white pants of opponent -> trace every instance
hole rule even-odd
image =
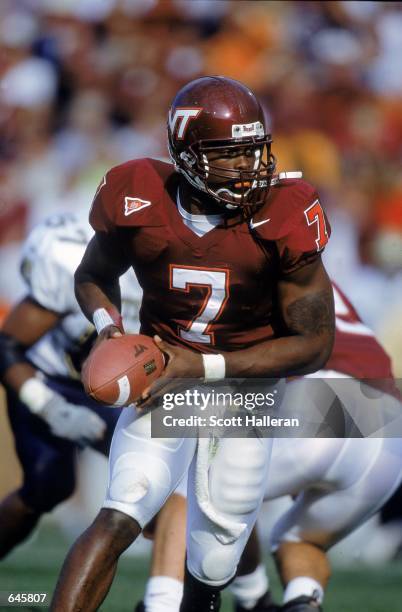
[[[288,511],[278,520],[271,533],[271,550],[275,551],[281,542],[310,542],[326,550],[350,533],[380,509],[402,481],[402,440],[392,438],[306,439],[293,440],[283,439],[275,440],[271,462],[271,473],[264,500],[270,500],[286,495],[292,495],[296,498]]]
[[[377,394],[365,384],[350,378],[342,384],[343,375],[332,371],[320,371],[314,377],[325,379],[352,415],[359,414],[368,417],[362,421],[362,431],[366,420],[377,437],[357,438],[275,439],[273,447],[268,478],[264,500],[270,500],[286,495],[294,496],[294,503],[277,522],[271,531],[271,548],[274,552],[282,541],[294,542],[305,541],[315,544],[326,550],[342,539],[379,510],[400,484],[402,480],[402,439],[390,437],[394,432],[401,430],[400,423],[402,413],[400,401],[387,394]],[[307,381],[300,381],[293,387],[298,396],[303,396],[303,387]],[[383,423],[383,415],[391,419]],[[305,393],[309,391],[308,381]]]
[[[109,482],[104,507],[120,511],[132,517],[143,527],[152,519],[188,472],[187,553],[188,570],[198,579],[213,586],[223,585],[232,578],[255,521],[262,502],[266,485],[272,440],[256,438],[239,439],[221,438],[212,443],[206,438],[183,438],[161,439],[151,438],[151,424],[150,415],[138,417],[134,408],[126,408],[122,413],[116,427],[112,443],[109,461]]]

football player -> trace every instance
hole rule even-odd
[[[271,140],[260,103],[245,85],[224,77],[203,77],[189,83],[177,93],[169,112],[168,139],[173,165],[152,159],[134,160],[111,169],[100,182],[89,217],[95,232],[76,274],[76,295],[85,315],[95,324],[101,340],[121,334],[119,276],[132,266],[143,290],[140,316],[142,333],[152,336],[169,359],[163,375],[148,395],[148,406],[163,392],[162,385],[172,379],[194,378],[213,383],[229,377],[283,379],[266,385],[282,387],[285,376],[306,374],[322,367],[331,352],[334,330],[332,289],[320,257],[329,237],[329,227],[315,189],[294,175],[274,177],[275,161],[271,151]],[[232,579],[262,502],[272,442],[268,438],[220,439],[213,448],[209,439],[177,438],[151,439],[149,419],[137,417],[136,408],[123,410],[115,432],[110,455],[110,478],[105,504],[94,522],[75,543],[64,565],[52,605],[54,611],[95,610],[101,604],[112,582],[119,557],[154,516],[191,465],[188,494],[187,568],[181,612],[220,610],[220,590]],[[239,486],[228,495],[234,473]]]
[[[262,562],[258,540],[254,529],[241,559],[236,578],[229,587],[236,599],[235,612],[310,612],[320,610],[330,570],[325,551],[373,515],[391,495],[402,479],[402,445],[400,440],[380,437],[367,439],[350,438],[290,439],[274,439],[265,499],[269,501],[285,495],[293,496],[294,503],[278,521],[272,532],[272,547],[277,563],[277,568],[284,585],[283,609],[273,603],[268,587],[268,579]],[[353,401],[358,401],[362,412],[373,413],[373,402],[395,416],[400,413],[400,398],[394,383],[390,359],[369,328],[363,324],[353,307],[340,289],[334,284],[336,327],[334,348],[325,369],[312,375],[326,380],[331,385],[333,379],[342,378],[342,382],[337,381],[336,389],[342,393],[342,400],[346,407]],[[152,578],[148,581],[144,601],[136,607],[136,612],[178,612],[182,595],[177,583],[170,578],[175,568],[180,581],[180,566],[169,565],[169,573],[164,575],[160,568],[170,559],[180,562],[176,545],[174,558],[171,544],[167,541],[162,545],[159,531],[155,536],[154,546],[159,551],[152,565]],[[177,516],[172,528],[171,541],[180,541],[185,529],[184,515],[181,520]],[[385,392],[379,395],[370,392],[370,387],[381,387]],[[182,483],[175,492],[184,497],[187,493]],[[295,392],[300,393],[299,384]]]
[[[0,502],[0,559],[29,535],[43,513],[49,512],[73,493],[75,486],[75,450],[87,444],[104,454],[108,454],[112,433],[120,410],[101,406],[84,394],[80,379],[80,368],[96,336],[95,329],[82,314],[74,295],[74,272],[93,233],[88,223],[68,213],[50,217],[32,231],[23,248],[21,271],[27,287],[27,295],[11,310],[0,332],[0,378],[6,388],[9,420],[14,435],[16,451],[23,471],[23,485]],[[137,311],[140,292],[133,279],[124,278],[123,282],[124,308],[128,329],[138,329]]]

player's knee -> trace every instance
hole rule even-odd
[[[128,504],[135,504],[141,500],[149,494],[151,487],[151,482],[145,473],[140,469],[136,468],[132,469],[128,468],[124,468],[114,473],[109,489],[109,495],[111,499]]]
[[[301,543],[303,540],[299,526],[290,520],[289,519],[288,513],[287,513],[279,519],[274,525],[271,530],[269,540],[269,545],[271,553],[275,553],[278,551],[282,544],[291,543]]]
[[[220,547],[219,549],[208,551],[204,556],[202,563],[202,572],[206,583],[213,585],[219,585],[226,584],[234,575],[238,564],[234,561],[233,552]]]
[[[220,546],[216,546],[204,551],[200,556],[197,562],[189,564],[190,571],[198,580],[212,586],[220,586],[225,584],[232,579],[236,571],[237,564],[234,559],[233,550]]]
[[[230,544],[222,544],[213,533],[209,533],[201,530],[194,530],[190,532],[190,539],[188,543],[187,556],[187,564],[191,574],[201,581],[212,586],[220,586],[225,584],[232,579],[235,574],[244,544],[243,538],[247,538],[246,534]]]
[[[271,552],[275,553],[280,549],[282,545],[291,544],[306,544],[310,545],[323,553],[325,553],[338,539],[335,534],[327,531],[319,531],[304,533],[296,528],[289,528],[287,529],[280,525],[278,526],[274,526],[271,532],[269,543]]]
[[[160,508],[163,502],[171,491],[171,475],[168,465],[161,459],[142,453],[128,453],[120,457],[113,467],[107,498],[107,502],[115,503],[117,508],[120,504],[123,509],[128,511],[143,526],[150,521]]]
[[[242,452],[226,452],[219,465],[213,473],[211,480],[211,494],[214,505],[219,511],[232,515],[243,515],[255,511],[261,500],[267,475],[267,451],[265,446],[254,439],[242,441]]]
[[[54,460],[50,456],[49,458],[35,463],[28,472],[25,473],[24,483],[20,492],[22,498],[26,504],[38,513],[50,512],[59,504],[67,499],[73,494],[75,487],[75,471],[72,461],[62,462]]]

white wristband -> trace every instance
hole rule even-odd
[[[98,334],[106,327],[110,325],[116,325],[112,318],[105,308],[99,308],[93,312],[93,323],[95,327]]]
[[[22,385],[18,393],[19,398],[29,409],[33,414],[39,414],[43,408],[55,395],[53,391],[47,387],[47,385],[39,379],[33,377],[26,380]]]
[[[212,382],[224,379],[226,374],[225,361],[224,356],[220,354],[202,354],[203,363],[204,367],[204,378],[205,382]]]

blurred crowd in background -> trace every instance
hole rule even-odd
[[[223,74],[240,80],[252,88],[264,104],[272,131],[279,170],[303,170],[304,178],[317,186],[333,226],[333,236],[326,256],[328,268],[387,346],[394,359],[395,372],[402,377],[402,2],[284,2],[221,0],[1,0],[0,9],[0,298],[4,310],[24,291],[17,273],[21,243],[29,230],[46,215],[59,210],[88,211],[94,191],[106,169],[128,159],[145,156],[166,157],[166,116],[175,92],[188,81],[205,74]]]

